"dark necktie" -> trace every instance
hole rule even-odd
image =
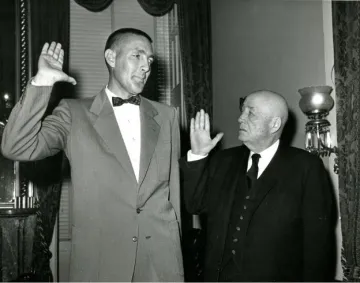
[[[140,105],[140,96],[138,95],[134,95],[127,99],[123,99],[119,97],[112,97],[112,102],[114,107],[116,106],[120,106],[125,103],[128,103],[136,105]]]
[[[247,175],[248,184],[248,188],[251,189],[252,186],[257,179],[258,171],[258,163],[261,156],[259,156],[261,155],[256,153],[251,156],[252,160],[252,165],[250,169],[248,170]]]

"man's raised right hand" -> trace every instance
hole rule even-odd
[[[64,51],[61,47],[61,44],[53,42],[51,44],[45,43],[42,49],[38,62],[38,70],[36,75],[33,79],[34,84],[38,86],[51,86],[60,81],[72,83],[74,85],[76,84],[76,80],[64,73],[62,69],[63,65],[64,55]]]
[[[209,116],[202,108],[198,113],[197,111],[195,118],[191,119],[190,127],[190,131],[191,151],[193,154],[205,156],[212,150],[221,139],[223,137],[223,133],[219,133],[211,140],[210,133],[210,121]]]

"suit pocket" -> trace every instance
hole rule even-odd
[[[157,147],[155,154],[156,154],[157,166],[158,176],[159,180],[165,181],[169,180],[170,173],[171,147],[171,142],[169,141],[162,141]]]

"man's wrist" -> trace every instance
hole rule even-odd
[[[36,76],[32,78],[31,83],[32,85],[37,86],[53,86],[54,84],[54,82],[48,79],[38,75],[36,75]]]
[[[192,153],[192,152],[190,149],[187,154],[187,160],[188,162],[200,160],[205,158],[209,155],[208,154],[204,155],[201,155]]]

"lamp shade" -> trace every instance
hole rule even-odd
[[[301,94],[301,98],[299,102],[299,106],[303,113],[308,116],[315,116],[319,117],[326,116],[333,107],[334,105],[334,100],[330,95],[333,89],[332,87],[328,86],[312,86],[308,87],[302,88],[297,91]]]

